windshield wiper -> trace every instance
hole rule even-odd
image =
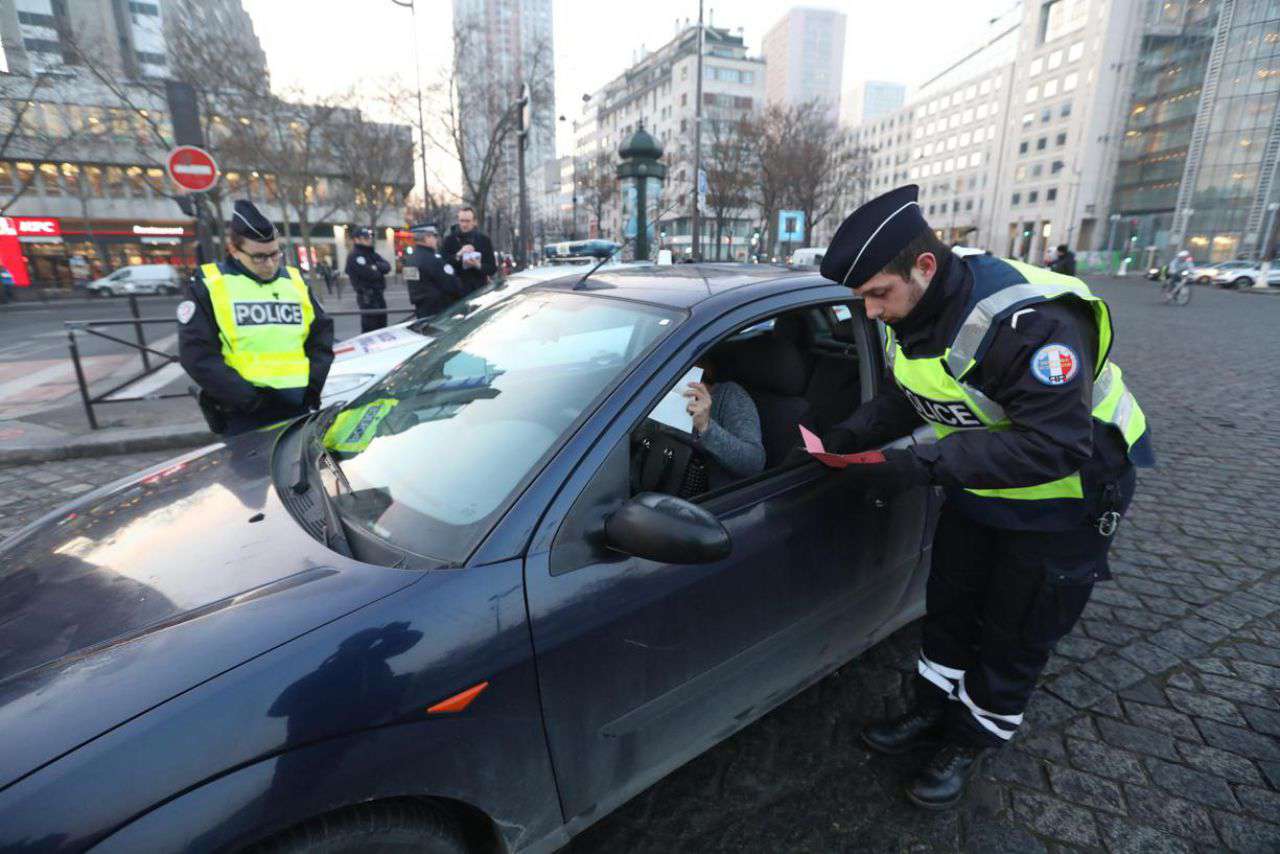
[[[342,409],[338,403],[310,415],[300,437],[299,472],[298,481],[292,485],[291,490],[300,495],[310,490],[312,471],[309,455],[313,441],[320,445],[316,457],[317,462],[323,461],[349,494],[353,491],[350,484],[332,452],[323,446],[323,434]],[[329,495],[322,482],[318,494],[321,507],[321,525],[323,544],[347,557],[354,557],[349,539],[342,524],[333,498]]]

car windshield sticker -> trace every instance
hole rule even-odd
[[[187,324],[193,316],[196,308],[195,303],[189,299],[180,303],[177,308],[177,319],[182,324]]]
[[[1076,377],[1079,371],[1079,359],[1074,350],[1063,344],[1053,343],[1040,348],[1031,358],[1031,374],[1042,384],[1052,386],[1064,385]]]

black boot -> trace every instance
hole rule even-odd
[[[932,810],[944,810],[957,805],[964,797],[969,779],[977,772],[988,749],[949,744],[938,750],[907,788],[907,797],[918,806]]]
[[[943,707],[939,705],[930,707],[917,707],[892,720],[867,726],[862,732],[862,739],[871,749],[884,754],[894,755],[924,748],[934,748],[941,744],[944,713]]]

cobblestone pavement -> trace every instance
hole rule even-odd
[[[1016,742],[994,759],[963,809],[937,815],[915,810],[900,789],[923,757],[887,758],[869,754],[856,738],[861,722],[902,710],[919,634],[909,626],[831,676],[635,798],[571,845],[576,854],[623,851],[938,851],[1013,852],[1280,851],[1280,575],[1278,427],[1280,376],[1274,369],[1280,330],[1280,299],[1198,289],[1187,308],[1163,307],[1153,286],[1132,280],[1093,283],[1112,303],[1118,334],[1115,356],[1152,422],[1161,466],[1142,473],[1137,500],[1112,549],[1115,581],[1099,586],[1077,630],[1060,644]],[[80,492],[171,456],[158,453],[0,469],[0,536]]]

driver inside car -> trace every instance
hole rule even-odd
[[[683,393],[688,400],[687,411],[693,418],[693,434],[696,448],[702,452],[706,463],[707,483],[705,489],[715,489],[764,471],[766,459],[759,416],[755,403],[745,389],[735,382],[716,382],[716,363],[710,356],[705,356],[696,363],[703,370],[702,382],[690,383]]]

